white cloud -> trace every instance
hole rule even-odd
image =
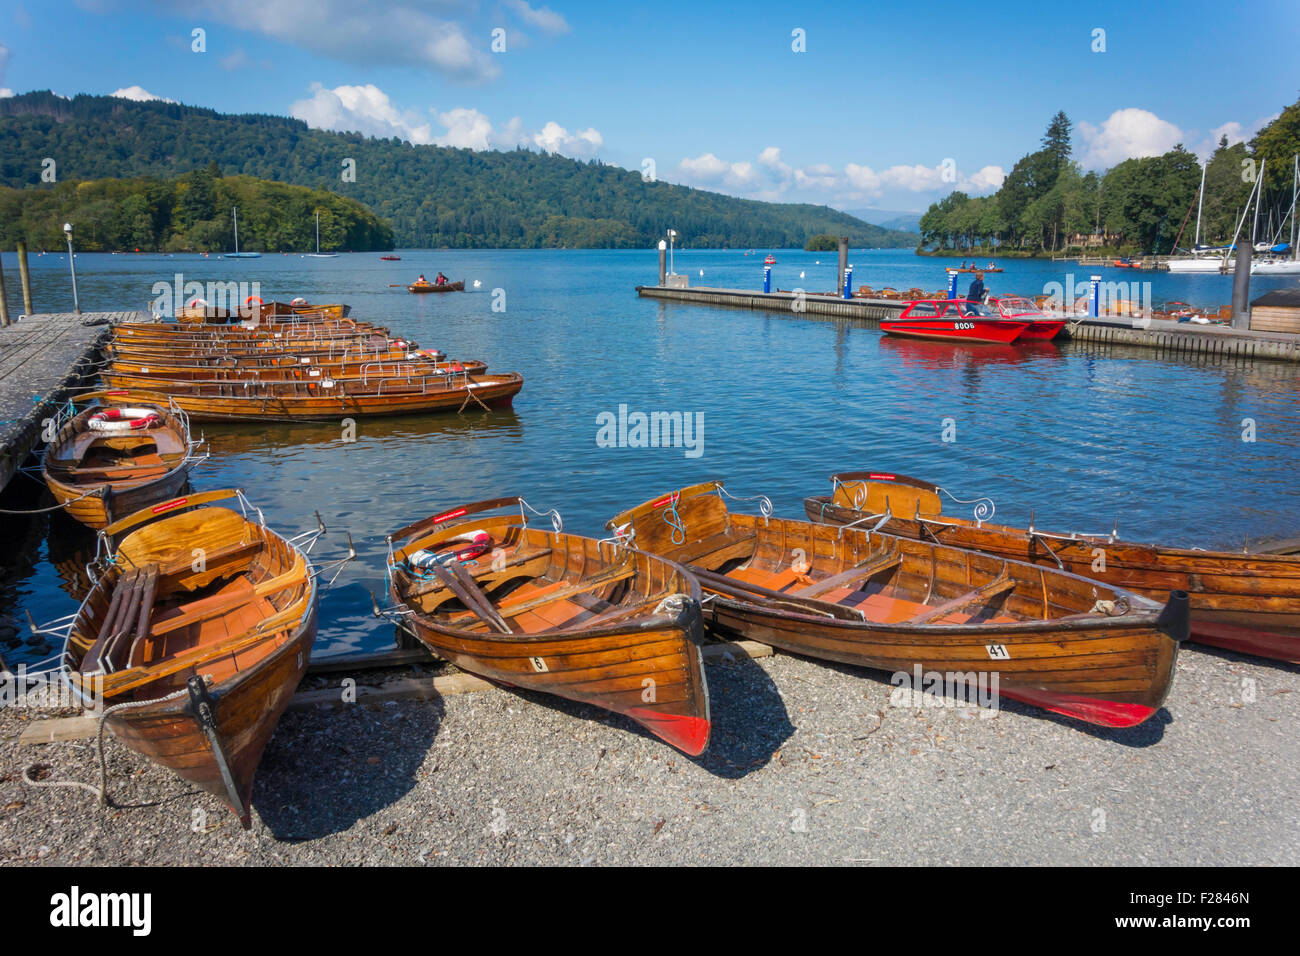
[[[1235,121],[1228,121],[1212,129],[1209,134],[1194,150],[1200,161],[1206,162],[1217,148],[1221,138],[1226,136],[1229,146],[1250,140],[1262,128],[1278,118],[1279,114],[1275,113],[1256,120],[1252,123],[1244,125]]]
[[[417,112],[398,110],[384,92],[372,84],[362,86],[342,85],[329,90],[319,83],[312,83],[312,98],[294,102],[289,109],[290,115],[304,121],[311,127],[344,132],[357,132],[376,137],[397,137],[419,145],[434,142],[432,123],[424,122]]]
[[[110,94],[111,96],[140,102],[151,101],[160,101],[168,103],[176,103],[176,100],[164,97],[151,93],[138,85],[133,85],[128,87],[121,88]]]
[[[0,98],[7,98],[15,96],[15,94],[13,90],[9,88],[0,88]]]
[[[554,121],[547,122],[540,131],[528,131],[518,116],[496,129],[487,115],[473,108],[457,107],[442,112],[431,111],[436,124],[417,111],[401,109],[379,88],[371,84],[360,86],[345,85],[330,89],[313,82],[311,98],[293,102],[289,114],[315,128],[346,132],[355,132],[378,137],[396,137],[420,145],[433,144],[474,150],[507,149],[522,145],[575,158],[593,157],[603,145],[603,137],[594,127],[572,131]]]
[[[558,153],[575,158],[586,158],[594,156],[603,144],[603,137],[596,129],[576,130],[571,135],[566,128],[553,121],[549,121],[532,139],[533,144],[547,152]]]
[[[489,54],[472,44],[460,24],[431,15],[420,8],[431,4],[416,0],[189,0],[178,5],[190,15],[210,17],[235,28],[264,35],[312,51],[363,65],[404,66],[430,69],[460,81],[477,82],[493,78],[501,71]],[[487,46],[489,36],[485,31],[481,46]]]
[[[1076,125],[1084,146],[1079,160],[1084,168],[1100,170],[1109,168],[1127,159],[1161,155],[1183,140],[1183,132],[1175,125],[1146,110],[1135,108],[1115,110],[1099,127],[1082,121]]]
[[[1000,166],[986,166],[970,176],[959,173],[955,182],[944,181],[944,167],[900,164],[878,171],[866,165],[848,162],[840,169],[824,162],[795,167],[784,161],[779,147],[769,146],[760,152],[755,162],[725,160],[711,152],[682,160],[677,167],[677,180],[683,184],[728,191],[749,198],[790,201],[812,201],[830,204],[878,199],[886,193],[945,193],[955,188],[977,195],[991,193],[1001,184],[1005,174]]]
[[[564,17],[546,6],[535,8],[531,7],[525,0],[506,0],[506,5],[515,11],[520,18],[548,34],[557,35],[569,32],[570,27]]]

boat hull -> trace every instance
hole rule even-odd
[[[907,337],[972,343],[1007,344],[1018,340],[1030,323],[975,317],[964,320],[936,319],[904,319],[882,320],[880,324],[881,329],[888,334]]]
[[[407,287],[408,291],[413,294],[442,293],[456,291],[464,291],[464,283],[463,280],[439,285],[431,283],[425,285],[413,284]]]
[[[880,530],[914,540],[937,540],[947,545],[1054,568],[1058,559],[1067,571],[1163,602],[1174,589],[1189,594],[1190,637],[1194,642],[1291,663],[1300,663],[1300,556],[1207,551],[1167,548],[1082,536],[1072,540],[1055,535],[1049,540],[1031,536],[1024,530],[986,523],[981,526],[945,516],[940,522],[922,522],[906,517],[892,517]],[[810,520],[838,526],[862,520],[866,513],[834,503],[830,496],[806,498],[805,511]]]

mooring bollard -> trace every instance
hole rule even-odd
[[[0,327],[8,326],[10,323],[4,278],[2,261],[0,261]]]
[[[852,264],[848,264],[845,268],[842,291],[842,295],[844,299],[852,299],[851,289],[853,268]]]
[[[763,292],[766,294],[771,292],[771,266],[764,265]]]
[[[1231,311],[1231,327],[1237,329],[1250,329],[1249,289],[1253,247],[1250,241],[1238,242],[1235,261]]]
[[[948,281],[948,300],[954,300],[959,298],[957,287],[958,283],[959,273],[957,269],[947,269]]]
[[[29,316],[34,313],[31,290],[30,276],[27,258],[27,251],[25,242],[20,241],[16,245],[24,311],[24,315]]]
[[[842,288],[844,284],[846,271],[848,260],[849,242],[848,237],[840,237],[838,244],[838,258],[837,287]]]
[[[1101,275],[1094,275],[1090,277],[1090,287],[1089,310],[1090,317],[1095,318],[1099,317],[1100,313],[1100,289]]]
[[[658,241],[659,264],[659,278],[658,285],[663,288],[666,284],[667,264],[667,242],[662,239]]]

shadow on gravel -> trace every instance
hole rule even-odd
[[[1007,713],[1055,723],[1063,727],[1100,739],[1124,746],[1140,748],[1154,745],[1162,740],[1167,726],[1173,723],[1173,717],[1165,707],[1160,708],[1142,724],[1127,728],[1114,728],[1098,726],[1048,711],[1036,706],[1003,697],[998,702],[998,709]],[[889,707],[890,693],[896,689],[886,672],[868,668],[799,655],[783,651],[786,655],[807,660],[844,675],[869,681],[881,686],[881,704]],[[947,693],[943,697],[953,697]]]
[[[419,770],[429,753],[445,710],[441,699],[436,697],[413,707],[356,704],[289,712],[282,717],[262,759],[255,783],[252,808],[275,837],[282,841],[311,840],[349,829],[354,823],[394,803],[417,786]]]

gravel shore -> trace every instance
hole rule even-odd
[[[97,782],[94,740],[19,747],[16,737],[40,711],[0,709],[0,862],[10,865],[724,864],[1245,864],[1300,864],[1300,735],[1300,669],[1190,648],[1184,650],[1167,707],[1143,726],[1123,731],[1102,731],[1007,701],[995,715],[945,706],[892,706],[885,675],[785,656],[708,665],[714,724],[711,748],[702,760],[686,758],[624,720],[589,707],[499,690],[372,705],[319,707],[286,713],[262,761],[255,792],[253,829],[246,833],[218,802],[106,737],[113,807],[103,808],[83,789],[33,789],[21,780],[24,765],[47,764],[51,778]],[[313,679],[316,686],[341,681],[343,674]]]

